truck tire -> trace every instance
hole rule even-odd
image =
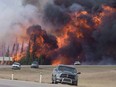
[[[52,84],[57,84],[56,77],[54,76],[52,76]]]
[[[78,86],[78,79],[77,81],[72,83],[72,85],[77,86]]]

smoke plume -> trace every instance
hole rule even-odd
[[[17,41],[21,43],[20,40],[21,39],[27,38],[25,34],[26,28],[28,28],[30,25],[37,24],[40,22],[39,17],[40,14],[38,13],[38,9],[34,6],[27,4],[29,5],[23,6],[22,4],[22,0],[16,1],[18,0],[9,0],[11,1],[4,0],[0,0],[0,13],[1,11],[0,17],[0,21],[1,19],[0,24],[0,45],[6,44],[4,45],[6,45],[6,49],[5,47],[6,50],[9,44],[10,46],[11,44],[10,49],[12,49],[12,43],[13,45],[16,41],[16,39],[17,37],[19,41]]]
[[[0,24],[0,33],[1,31],[0,37],[0,41],[3,49],[4,45],[2,44],[7,43],[6,47],[10,47],[9,45],[12,45],[10,50],[13,49],[12,52],[15,53],[14,60],[19,60],[23,58],[28,54],[30,53],[31,54],[27,56],[31,56],[34,60],[37,58],[41,58],[41,56],[44,56],[45,62],[45,64],[72,64],[76,61],[85,62],[83,63],[92,64],[107,64],[107,62],[114,63],[112,64],[116,63],[111,61],[116,61],[116,34],[115,36],[116,30],[116,20],[115,22],[116,17],[115,0],[108,1],[106,0],[19,0],[21,1],[13,0],[8,1],[6,0],[1,0],[0,3],[0,9],[1,13],[0,18],[2,20]],[[21,53],[18,54],[19,48]],[[13,51],[16,50],[16,52]]]

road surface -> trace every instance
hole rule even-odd
[[[21,81],[12,80],[0,79],[0,87],[72,87],[72,86],[64,84],[65,85],[59,84],[43,84],[31,82]]]

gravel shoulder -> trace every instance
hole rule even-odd
[[[15,81],[17,80],[12,80],[0,79],[0,87],[66,87],[66,84],[65,86],[60,84],[61,85],[49,84],[43,84],[32,82],[27,81],[29,82],[26,81],[17,81],[19,80]],[[68,84],[67,87],[69,87]],[[6,85],[6,83],[7,83],[7,84]]]

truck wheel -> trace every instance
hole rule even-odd
[[[52,74],[52,84],[54,84],[54,78]]]
[[[52,82],[53,84],[57,84],[56,77],[54,75],[52,78]]]
[[[52,80],[52,84],[54,84],[53,78]]]
[[[73,82],[72,86],[73,85],[78,86],[78,80],[77,82]]]
[[[77,82],[73,85],[78,86],[78,79]]]
[[[54,84],[57,84],[56,78],[54,78]]]
[[[73,84],[76,86],[78,86],[78,83]]]

